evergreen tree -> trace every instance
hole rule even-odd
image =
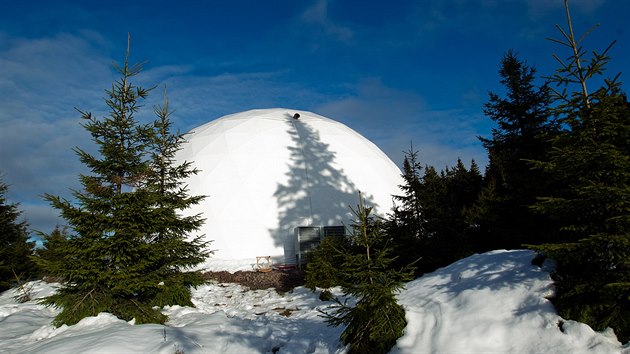
[[[447,265],[472,253],[471,237],[473,230],[472,226],[467,219],[467,213],[476,200],[481,188],[482,177],[476,164],[473,160],[469,171],[459,158],[455,168],[447,168],[439,173],[431,166],[427,166],[422,180],[419,196],[423,214],[424,248],[421,252],[422,258],[418,266],[423,272],[432,271],[439,267]]]
[[[339,265],[343,263],[347,254],[354,252],[350,238],[346,237],[325,237],[320,244],[313,250],[307,253],[307,259],[305,277],[305,286],[314,291],[319,288],[327,290],[343,283],[345,279],[343,274],[339,272]]]
[[[410,238],[420,239],[422,232],[421,222],[422,218],[422,210],[418,194],[421,186],[421,178],[420,173],[422,169],[417,157],[418,153],[411,146],[409,151],[405,151],[405,156],[403,162],[403,172],[402,176],[404,183],[399,187],[403,194],[393,196],[394,201],[399,202],[399,205],[395,205],[393,212],[393,219],[404,229],[399,231],[405,234]]]
[[[151,172],[147,179],[145,188],[154,193],[156,197],[153,228],[147,241],[152,245],[155,261],[151,271],[162,280],[163,284],[156,296],[153,305],[160,306],[178,304],[192,306],[190,288],[204,283],[201,272],[189,270],[213,253],[206,250],[209,243],[203,240],[203,236],[198,236],[191,240],[187,240],[187,235],[200,228],[204,221],[200,215],[182,216],[179,211],[187,209],[203,200],[205,196],[189,196],[182,180],[197,173],[190,161],[176,165],[175,156],[185,141],[184,134],[172,132],[172,123],[165,89],[163,105],[154,107],[154,112],[157,117],[153,124],[153,134],[149,144],[152,152],[150,163]]]
[[[0,181],[0,292],[8,289],[16,285],[16,276],[21,279],[29,279],[37,274],[37,266],[28,258],[33,254],[34,250],[35,242],[28,242],[29,238],[27,230],[27,222],[18,220],[21,214],[18,208],[18,204],[8,202],[6,195],[8,191],[8,187],[4,182]]]
[[[336,248],[330,247],[334,255],[331,259],[340,262],[332,265],[337,269],[336,277],[346,296],[353,295],[357,300],[355,306],[349,306],[336,298],[338,308],[332,313],[324,313],[328,324],[334,326],[347,325],[341,336],[341,341],[348,346],[348,353],[387,353],[402,334],[406,324],[404,309],[396,301],[395,295],[403,286],[404,282],[412,279],[412,270],[409,266],[398,270],[392,269],[391,265],[395,258],[391,253],[390,237],[385,233],[382,222],[371,215],[371,207],[365,206],[362,197],[355,212],[357,220],[353,227],[353,233],[347,247]],[[307,267],[307,272],[313,269]]]
[[[607,53],[611,46],[601,53],[594,52],[589,61],[579,41],[575,41],[568,4],[565,0],[568,32],[557,26],[564,38],[558,42],[571,49],[571,57],[566,62],[556,57],[562,66],[551,79],[560,89],[555,91],[558,113],[567,129],[553,141],[553,150],[549,159],[537,164],[560,182],[568,185],[567,189],[543,198],[534,206],[538,211],[558,219],[569,242],[558,244],[547,244],[533,248],[557,261],[558,266],[553,275],[557,291],[554,303],[563,317],[585,322],[598,331],[612,326],[621,342],[630,340],[630,105],[617,80],[619,74],[613,79],[605,79],[597,90],[589,91],[589,85],[602,74],[609,59]],[[578,87],[572,92],[574,83]]]
[[[425,249],[426,238],[424,237],[422,208],[419,195],[422,182],[421,172],[422,168],[418,160],[418,152],[411,146],[409,151],[404,152],[403,171],[402,177],[404,182],[399,188],[403,194],[393,196],[394,201],[398,203],[394,205],[391,214],[385,224],[387,233],[395,237],[394,252],[398,257],[394,264],[399,267],[415,262],[420,256],[421,250]]]
[[[469,210],[477,200],[482,184],[482,177],[477,164],[473,160],[468,170],[459,158],[455,168],[447,168],[439,173],[433,166],[425,166],[423,175],[420,174],[422,169],[417,157],[417,153],[412,147],[405,155],[402,178],[405,183],[399,186],[403,194],[394,196],[394,200],[398,202],[386,223],[387,233],[393,237],[394,243],[393,248],[398,257],[394,265],[399,267],[412,263],[416,264],[416,275],[420,275],[470,255],[473,249],[471,240],[474,230],[468,219]]]
[[[130,82],[141,70],[142,64],[129,65],[129,46],[123,66],[116,67],[121,76],[112,86],[105,101],[110,110],[109,116],[99,119],[87,112],[81,112],[86,122],[84,126],[98,146],[99,156],[94,156],[79,148],[75,149],[80,159],[90,170],[92,174],[79,176],[84,189],[73,192],[77,205],[51,194],[45,196],[69,223],[72,233],[61,251],[64,262],[54,262],[53,272],[63,278],[63,284],[55,294],[45,299],[45,303],[62,309],[53,322],[57,325],[72,324],[87,316],[94,316],[103,311],[111,313],[125,320],[135,319],[136,323],[162,323],[167,319],[154,305],[171,304],[191,305],[190,294],[181,287],[198,283],[198,277],[187,273],[180,273],[181,269],[198,263],[206,256],[200,250],[204,245],[197,240],[191,243],[184,242],[184,233],[198,227],[200,220],[195,217],[191,219],[175,217],[175,210],[195,202],[199,198],[187,198],[183,189],[179,188],[176,179],[186,173],[168,166],[180,140],[171,138],[167,117],[161,117],[155,125],[137,123],[135,116],[150,91]],[[158,139],[170,140],[155,155],[151,155]],[[161,169],[156,164],[155,159],[163,162]]]
[[[50,234],[40,233],[39,234],[42,239],[42,247],[36,250],[34,260],[39,264],[43,271],[43,276],[51,276],[53,277],[60,276],[60,270],[65,262],[64,257],[65,252],[64,251],[68,244],[68,237],[69,237],[67,228],[61,228],[60,226],[56,226]]]
[[[544,195],[558,186],[551,186],[541,170],[534,169],[530,160],[543,160],[550,150],[550,140],[558,130],[557,126],[550,118],[550,95],[547,83],[539,87],[534,86],[536,70],[518,58],[516,52],[508,51],[502,59],[499,74],[501,78],[500,82],[507,90],[504,98],[493,92],[489,93],[489,100],[484,106],[484,114],[497,123],[490,139],[479,137],[488,153],[489,161],[484,178],[484,187],[483,198],[478,201],[477,206],[471,209],[469,215],[471,222],[478,226],[477,234],[479,238],[476,242],[479,251],[501,248],[519,248],[523,243],[538,244],[551,239],[551,226],[549,220],[532,211],[529,207],[535,203],[537,197]]]
[[[482,177],[478,166],[474,160],[471,160],[470,170],[466,168],[461,159],[458,159],[454,169],[447,169],[446,175],[449,180],[448,186],[450,201],[456,208],[461,213],[476,201],[482,185]],[[465,220],[466,227],[468,226]]]

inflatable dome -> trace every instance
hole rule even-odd
[[[205,201],[184,211],[187,215],[200,213],[207,220],[198,233],[213,241],[210,248],[216,251],[212,258],[225,260],[254,259],[258,256],[272,256],[275,263],[296,264],[296,229],[339,230],[344,226],[348,227],[355,218],[349,206],[357,207],[360,191],[368,204],[382,215],[390,211],[392,204],[392,195],[400,193],[398,187],[402,182],[400,170],[376,145],[345,125],[314,113],[287,109],[265,109],[248,111],[222,117],[193,129],[188,135],[177,157],[177,162],[190,161],[200,172],[187,180],[190,195],[206,195]]]

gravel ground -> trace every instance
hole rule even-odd
[[[225,271],[213,271],[205,272],[204,276],[208,279],[214,280],[220,283],[237,283],[247,287],[252,290],[259,290],[273,288],[280,292],[286,292],[292,290],[295,286],[300,286],[304,284],[304,272],[300,270],[291,270],[285,271],[273,270],[268,272],[246,271],[239,271],[232,273]]]

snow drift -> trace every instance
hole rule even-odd
[[[121,353],[138,352],[171,354],[178,349],[187,353],[344,353],[338,339],[342,329],[327,327],[317,310],[329,308],[330,303],[319,301],[317,295],[302,287],[281,296],[272,290],[247,291],[240,286],[231,284],[211,284],[194,290],[193,298],[196,308],[174,306],[163,310],[170,317],[167,325],[133,325],[105,313],[82,320],[77,325],[54,328],[49,324],[57,311],[38,305],[35,300],[21,305],[13,301],[14,289],[0,295],[0,352],[17,353]],[[630,348],[619,343],[611,330],[600,333],[581,323],[564,320],[557,315],[547,298],[554,290],[547,270],[529,264],[534,255],[532,251],[494,251],[464,259],[409,283],[398,297],[405,309],[408,322],[404,336],[399,339],[391,353],[630,353]],[[46,296],[54,290],[53,285],[35,281],[35,296]],[[563,320],[563,332],[557,325]]]

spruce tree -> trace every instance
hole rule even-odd
[[[385,232],[382,221],[371,215],[371,207],[366,206],[361,197],[357,210],[353,209],[357,219],[353,226],[353,233],[347,242],[330,242],[327,247],[330,253],[323,256],[333,263],[324,268],[329,272],[336,270],[332,278],[342,287],[345,296],[351,295],[356,298],[356,305],[350,306],[336,298],[337,308],[331,313],[324,313],[328,324],[332,326],[347,325],[341,335],[341,342],[348,346],[348,353],[387,353],[403,333],[406,323],[404,310],[396,301],[395,294],[402,289],[404,282],[412,279],[413,268],[393,269],[392,264],[396,257],[391,254],[392,250],[390,238]],[[309,264],[306,272],[318,271]]]
[[[135,323],[162,323],[167,319],[154,305],[171,304],[190,305],[190,295],[182,286],[198,284],[199,278],[180,271],[199,262],[206,256],[201,250],[204,245],[197,240],[191,243],[186,243],[184,233],[197,228],[201,220],[173,217],[176,211],[199,199],[186,197],[183,189],[177,189],[176,179],[182,175],[173,174],[169,163],[181,140],[175,139],[161,151],[152,155],[158,139],[171,139],[168,120],[161,119],[155,124],[141,124],[134,118],[150,90],[134,85],[131,80],[142,71],[142,64],[129,65],[129,47],[123,64],[116,68],[121,76],[107,92],[106,103],[110,110],[109,115],[100,119],[87,112],[81,112],[85,127],[98,147],[99,155],[95,156],[80,148],[75,149],[81,162],[87,166],[92,174],[79,176],[84,189],[73,192],[76,203],[51,195],[44,196],[62,215],[69,225],[71,234],[61,251],[63,262],[54,262],[53,271],[64,280],[57,293],[45,299],[45,303],[63,309],[54,320],[55,325],[72,324],[87,316],[94,316],[101,312],[109,312],[125,320],[135,319]],[[159,168],[155,162],[156,158],[165,163]],[[162,182],[162,190],[156,186]]]
[[[574,35],[568,5],[565,0],[568,30],[558,27],[564,39],[556,41],[572,50],[567,62],[555,56],[561,67],[551,79],[559,87],[555,91],[558,113],[567,129],[553,141],[553,150],[549,159],[537,164],[558,181],[567,185],[568,189],[544,197],[535,206],[536,210],[558,219],[569,242],[533,247],[538,251],[556,260],[557,268],[553,274],[557,291],[554,303],[563,317],[585,322],[598,331],[611,326],[622,343],[630,339],[630,105],[617,80],[619,76],[602,80],[599,88],[592,90],[590,86],[596,78],[601,77],[609,58],[607,54],[612,45],[601,53],[593,52],[590,59]]]
[[[69,236],[67,228],[56,226],[52,232],[48,234],[42,233],[38,233],[42,240],[42,247],[36,250],[33,260],[41,266],[43,277],[55,277],[60,276],[60,269],[65,262],[64,258],[65,252],[64,250],[68,245],[67,241]]]
[[[422,258],[417,267],[426,272],[447,265],[472,253],[471,237],[473,229],[467,218],[468,211],[477,199],[481,188],[482,177],[476,163],[472,160],[470,169],[466,168],[459,158],[455,168],[447,168],[439,173],[431,166],[426,166],[418,196],[423,210],[422,222],[425,242],[421,254]]]
[[[405,234],[408,238],[420,239],[422,232],[421,222],[422,218],[422,208],[418,194],[421,186],[421,178],[420,173],[422,169],[420,162],[418,160],[418,152],[411,146],[409,151],[404,152],[405,156],[403,162],[403,172],[401,176],[404,182],[399,188],[403,194],[393,196],[394,201],[400,203],[393,208],[393,218],[403,230],[398,231]]]
[[[395,265],[400,267],[415,262],[417,259],[422,257],[421,253],[426,247],[426,240],[423,228],[423,213],[419,195],[422,182],[421,172],[422,168],[418,158],[418,152],[411,146],[409,151],[404,152],[405,156],[403,162],[403,172],[401,176],[404,183],[398,186],[403,194],[393,196],[395,204],[389,217],[385,224],[388,234],[392,235],[395,239],[394,247],[394,253],[398,255]]]
[[[31,278],[37,275],[37,266],[29,259],[34,251],[35,242],[29,242],[29,236],[27,230],[27,222],[18,220],[21,214],[16,203],[9,203],[6,196],[8,191],[8,187],[4,182],[0,181],[0,292],[8,289],[16,285],[16,277],[23,280]]]
[[[346,254],[353,252],[350,238],[346,237],[325,237],[315,249],[307,253],[307,259],[305,277],[305,286],[314,291],[318,288],[322,288],[325,291],[329,291],[329,289],[342,284],[344,280],[344,275],[339,272],[339,265],[343,264]]]
[[[530,206],[536,202],[536,198],[546,194],[557,187],[552,185],[541,170],[534,169],[531,160],[544,160],[551,148],[551,138],[556,134],[558,129],[550,114],[550,93],[547,84],[538,87],[534,85],[536,70],[520,59],[515,52],[510,50],[504,55],[499,72],[501,78],[500,82],[506,89],[505,98],[493,92],[489,92],[489,100],[484,106],[484,113],[496,123],[491,138],[479,137],[488,153],[489,162],[484,178],[484,195],[470,211],[470,221],[478,226],[477,252],[500,248],[521,248],[523,243],[536,244],[551,240],[552,227],[548,219],[531,210]]]
[[[392,236],[394,241],[393,248],[398,257],[394,265],[401,267],[414,262],[417,275],[432,271],[471,254],[474,248],[471,242],[475,231],[468,218],[469,211],[477,199],[482,186],[482,177],[476,162],[472,159],[470,169],[466,168],[460,158],[454,168],[446,168],[438,173],[433,166],[421,167],[417,157],[417,152],[411,148],[405,155],[402,178],[404,182],[399,187],[403,193],[392,197],[399,203],[394,208],[386,223],[387,233]]]
[[[149,146],[152,153],[149,161],[151,172],[147,178],[145,187],[155,195],[154,224],[148,239],[155,256],[154,264],[151,271],[163,281],[152,305],[161,306],[175,304],[193,306],[190,300],[190,287],[202,284],[204,281],[200,272],[190,269],[200,263],[212,253],[206,250],[209,243],[203,240],[203,236],[197,236],[191,240],[187,240],[187,235],[200,228],[204,221],[200,215],[183,216],[180,212],[202,201],[205,196],[189,196],[183,180],[198,172],[192,166],[192,162],[187,161],[178,165],[174,157],[185,141],[184,134],[173,132],[173,123],[170,118],[172,113],[169,109],[165,88],[163,105],[154,107],[154,112],[157,117],[153,124],[153,133]]]

